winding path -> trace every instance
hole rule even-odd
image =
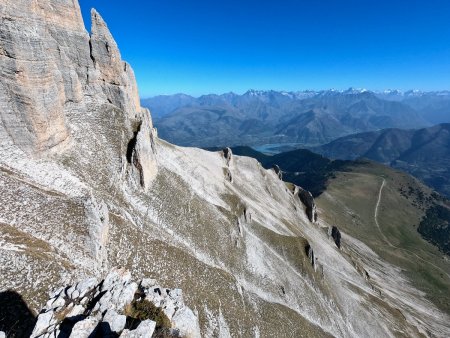
[[[442,272],[450,278],[450,274],[448,273],[438,266],[429,261],[426,260],[421,257],[414,252],[407,249],[401,248],[396,246],[392,244],[384,234],[382,231],[380,226],[378,222],[378,211],[381,200],[382,195],[382,191],[386,183],[385,179],[383,177],[383,180],[379,190],[378,199],[375,207],[374,216],[374,220],[377,227],[380,233],[384,240],[390,247],[407,252],[415,256],[415,257],[428,264],[431,265]]]
[[[391,247],[396,248],[387,238],[382,231],[380,226],[378,222],[378,212],[379,206],[381,201],[382,191],[384,187],[386,182],[384,178],[383,179],[383,180],[379,190],[378,199],[375,207],[374,218],[375,223],[381,235],[386,243]]]

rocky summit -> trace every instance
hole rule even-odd
[[[322,216],[328,211],[318,209],[310,193],[280,180],[280,172],[264,169],[257,160],[232,154],[229,150],[214,152],[175,146],[159,139],[148,110],[141,108],[133,70],[121,57],[118,47],[101,16],[93,9],[90,34],[86,30],[77,0],[2,0],[0,4],[0,286],[0,328],[8,337],[69,335],[76,337],[108,336],[139,337],[162,334],[190,337],[387,337],[448,337],[450,317],[435,306],[411,284],[399,268],[385,261],[366,245],[342,231],[337,235]]]

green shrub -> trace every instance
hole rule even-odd
[[[125,312],[126,315],[136,320],[143,321],[148,319],[152,320],[156,322],[156,328],[171,328],[171,323],[168,317],[163,312],[162,308],[156,306],[151,302],[144,299],[134,300],[134,301],[126,307]]]

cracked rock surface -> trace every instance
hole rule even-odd
[[[181,289],[167,289],[157,285],[155,280],[145,279],[135,282],[131,280],[131,273],[124,269],[114,269],[100,282],[95,278],[90,278],[73,285],[56,290],[38,316],[31,337],[107,337],[111,336],[122,337],[149,337],[163,333],[171,337],[200,337],[200,331],[198,317],[184,303]],[[139,304],[147,304],[147,308],[160,311],[166,320],[162,326],[159,318],[155,315],[157,311],[138,312]]]

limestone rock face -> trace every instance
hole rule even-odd
[[[76,337],[90,337],[95,335],[99,331],[98,328],[99,322],[97,318],[93,317],[88,317],[83,320],[76,322],[72,328],[69,336],[68,331],[66,335],[62,334],[62,336],[71,337],[75,338]],[[41,336],[48,337],[57,336],[57,337],[61,335],[61,331],[60,333],[59,330],[55,332],[51,331],[48,333]]]
[[[51,298],[39,315],[31,337],[88,337],[95,334],[107,337],[113,335],[124,337],[152,337],[153,332],[170,332],[185,337],[200,337],[200,330],[197,316],[184,303],[181,290],[163,288],[157,285],[155,281],[146,279],[137,282],[133,282],[129,271],[122,269],[113,269],[103,281],[99,282],[93,278],[82,281],[73,286],[62,288],[53,293]],[[151,317],[152,313],[148,312],[149,318],[136,317],[137,311],[133,309],[141,302],[148,302],[148,306],[161,309],[168,321],[163,324],[171,326],[164,327],[154,321],[160,319]],[[127,324],[127,315],[132,323]],[[143,316],[141,311],[139,316]]]
[[[90,43],[91,55],[96,70],[98,70],[97,79],[102,84],[101,87],[108,100],[128,113],[131,118],[143,111],[140,106],[139,97],[133,70],[126,62],[122,61],[119,49],[106,24],[102,18],[96,10],[92,8],[91,15],[91,22],[92,22]]]
[[[91,13],[91,19],[92,23],[91,30],[91,38],[90,42],[91,48],[91,56],[97,69],[100,71],[100,80],[111,84],[118,85],[123,84],[122,81],[121,76],[123,72],[124,65],[118,47],[109,30],[105,22],[96,10],[92,8]]]
[[[0,142],[12,142],[30,155],[34,155],[50,149],[66,141],[70,135],[64,111],[69,101],[81,101],[82,93],[81,84],[75,67],[63,67],[67,62],[68,55],[79,46],[83,39],[87,44],[88,40],[77,2],[69,1],[26,1],[4,0],[0,5],[1,20],[0,29],[0,63],[2,80],[0,84],[0,110],[2,121],[0,136]],[[71,49],[66,49],[64,45],[72,45]],[[68,13],[78,13],[73,16]],[[61,44],[64,39],[66,43]]]
[[[119,140],[121,149],[114,149],[114,143],[109,147],[116,158],[122,158],[125,164],[126,145],[135,135],[138,125],[142,131],[137,137],[134,160],[128,170],[145,190],[155,175],[153,127],[149,111],[140,107],[138,91],[134,74],[130,66],[122,60],[118,47],[101,16],[93,9],[92,14],[92,32],[90,37],[84,26],[78,2],[70,0],[20,1],[7,0],[0,4],[1,19],[0,34],[0,63],[2,74],[0,85],[0,111],[2,122],[0,126],[0,141],[3,148],[13,147],[29,156],[40,157],[54,154],[81,153],[92,147],[92,138],[98,136],[98,130],[93,130],[93,125],[103,118],[98,111],[113,109],[121,111],[120,121],[114,121],[116,128],[108,136]],[[89,121],[90,116],[98,121]]]

